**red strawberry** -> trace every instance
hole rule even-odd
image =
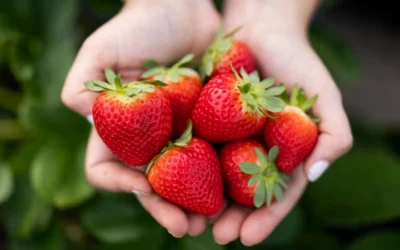
[[[283,191],[287,186],[284,180],[288,180],[288,176],[280,174],[275,166],[274,161],[279,151],[278,147],[273,147],[266,157],[266,151],[260,143],[254,140],[247,139],[245,140],[232,142],[223,146],[220,153],[220,158],[222,166],[224,179],[226,183],[227,190],[229,197],[239,204],[252,207],[261,207],[266,202],[269,206],[274,197],[280,202],[283,198]]]
[[[246,72],[252,72],[256,70],[256,63],[251,51],[247,44],[241,41],[232,39],[233,35],[239,30],[237,29],[226,35],[224,35],[224,30],[220,29],[213,42],[207,49],[202,59],[200,67],[200,73],[203,79],[207,76],[211,76],[212,77],[221,74],[227,73],[231,73],[231,64],[236,71],[238,71],[242,68],[244,68]]]
[[[307,112],[317,100],[317,95],[307,101],[305,92],[296,85],[295,85],[292,90],[290,99],[285,92],[285,96],[287,104],[284,110],[273,115],[279,118],[276,120],[268,120],[264,128],[264,138],[267,146],[271,147],[275,145],[279,147],[281,152],[276,161],[278,166],[281,171],[289,173],[298,166],[307,158],[314,148],[318,137],[318,127],[315,121],[307,113]]]
[[[262,127],[265,121],[266,110],[277,112],[283,110],[284,106],[284,102],[276,96],[282,93],[286,89],[283,85],[270,88],[274,81],[271,77],[260,82],[257,74],[253,73],[249,76],[242,68],[241,72],[243,79],[234,70],[234,74],[223,74],[213,77],[204,87],[196,103],[192,113],[192,118],[195,134],[211,142],[221,142],[242,139],[249,137]]]
[[[169,98],[171,105],[173,116],[173,136],[178,137],[182,134],[187,126],[187,122],[189,118],[195,103],[202,89],[202,83],[197,72],[192,69],[180,67],[188,63],[194,58],[191,54],[184,57],[172,67],[168,68],[153,63],[153,67],[152,67],[142,75],[143,78],[151,80],[152,79],[159,80],[164,82],[169,85],[161,88],[164,94]]]
[[[96,129],[103,141],[116,157],[125,163],[131,166],[138,166],[146,164],[167,144],[172,132],[172,113],[169,101],[163,94],[161,90],[152,85],[166,85],[159,81],[152,81],[132,82],[122,86],[120,76],[115,76],[111,69],[107,68],[105,72],[108,83],[96,80],[85,82],[85,86],[90,90],[102,92],[95,101],[92,112]]]
[[[198,138],[192,138],[191,133],[191,121],[187,129],[178,140],[172,143],[162,151],[161,155],[155,158],[154,163],[150,165],[147,177],[150,184],[156,193],[165,199],[187,210],[188,211],[208,216],[216,214],[222,209],[223,201],[223,183],[221,170],[218,158],[214,150],[210,144],[203,140]]]

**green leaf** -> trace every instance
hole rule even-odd
[[[400,217],[400,192],[395,192],[392,190],[400,190],[400,160],[387,151],[377,147],[365,148],[365,146],[357,146],[349,153],[332,165],[326,173],[317,182],[310,185],[306,193],[309,209],[316,221],[323,224],[346,226],[355,226],[368,225]]]
[[[255,185],[259,180],[260,182],[260,175],[255,175],[253,176],[252,176],[248,182],[248,185],[249,187]]]
[[[300,108],[304,111],[306,111],[310,109],[317,101],[318,99],[318,95],[316,95],[314,96],[302,104]]]
[[[268,155],[268,161],[271,163],[275,162],[276,159],[279,153],[279,147],[275,145],[276,146],[274,146],[269,150]]]
[[[14,182],[13,175],[8,166],[0,163],[0,205],[6,201],[8,200],[12,193],[14,188]]]
[[[163,68],[161,67],[154,67],[156,68],[152,68],[144,72],[141,76],[141,78],[147,78],[158,74],[162,72],[163,70]]]
[[[36,235],[32,238],[24,240],[15,239],[11,239],[10,246],[12,250],[67,250],[66,244],[66,240],[62,230],[60,226],[53,222],[54,225],[46,231]]]
[[[92,91],[100,92],[104,91],[104,88],[100,87],[97,85],[95,85],[93,80],[88,80],[90,81],[85,81],[84,84],[86,88]]]
[[[213,71],[213,66],[214,68],[213,61],[209,60],[211,61],[207,61],[204,66],[204,70],[206,75],[209,76],[210,76]]]
[[[179,249],[184,250],[189,250],[187,249],[194,250],[221,250],[225,249],[225,247],[216,243],[213,236],[212,231],[210,227],[208,227],[203,234],[200,235],[195,237],[187,236],[186,236],[180,240],[179,241]]]
[[[112,85],[108,83],[102,81],[96,80],[94,80],[92,81],[94,85],[100,87],[104,89],[112,90],[116,90],[116,89],[115,85]]]
[[[225,39],[218,42],[218,45],[216,49],[220,52],[228,51],[232,46],[232,41],[229,39]]]
[[[240,167],[241,171],[242,171],[247,174],[256,174],[260,172],[260,167],[255,164],[256,163],[250,162],[244,162],[240,164]]]
[[[240,72],[241,75],[244,80],[249,83],[251,82],[250,76],[249,76],[243,67],[241,67]]]
[[[258,159],[259,160],[261,165],[267,165],[268,161],[264,153],[258,148],[256,148],[255,151],[256,154]]]
[[[21,139],[23,138],[25,133],[19,122],[17,120],[7,119],[0,119],[0,140],[16,140]]]
[[[167,76],[169,77],[172,82],[178,82],[180,78],[180,76],[176,70],[169,70]]]
[[[259,83],[260,81],[260,79],[259,74],[256,70],[252,72],[249,76],[251,80],[251,82],[255,83]]]
[[[293,106],[297,106],[298,104],[298,100],[299,90],[300,92],[298,84],[296,84],[292,87],[290,97],[290,104]]]
[[[285,103],[279,98],[274,96],[271,96],[267,97],[261,97],[258,101],[261,106],[268,110],[272,112],[278,112],[282,111],[285,107]]]
[[[139,240],[148,235],[151,235],[153,231],[158,229],[160,227],[142,207],[135,199],[133,195],[127,194],[112,194],[111,193],[101,195],[100,197],[92,202],[83,210],[82,217],[82,221],[85,228],[98,239],[104,242],[113,243],[119,243]]]
[[[25,177],[21,177],[15,179],[15,189],[14,193],[8,201],[4,205],[4,222],[8,233],[13,238],[23,239],[29,237],[34,232],[41,232],[47,228],[51,220],[53,213],[52,207],[41,201],[30,185],[29,180]]]
[[[141,92],[141,90],[137,88],[127,88],[125,94],[125,95],[129,97],[133,97],[139,95]]]
[[[266,187],[264,182],[260,182],[256,190],[254,197],[254,203],[255,207],[259,208],[260,207],[265,203],[266,193]]]
[[[368,234],[360,239],[356,240],[346,249],[349,250],[398,250],[400,245],[400,233],[398,232],[377,232],[379,233]]]
[[[144,68],[147,70],[153,69],[154,68],[158,68],[162,66],[157,62],[153,60],[147,60],[144,64]]]
[[[267,182],[266,185],[266,200],[267,206],[270,206],[272,201],[273,195],[274,187],[273,183]]]
[[[277,201],[282,202],[283,200],[283,191],[279,184],[275,183],[274,186],[274,197],[275,197]]]
[[[263,95],[266,96],[277,96],[283,93],[286,89],[284,85],[282,84],[276,87],[273,87],[266,90],[265,91]]]
[[[260,86],[264,89],[266,89],[270,87],[274,84],[275,80],[274,78],[268,78],[264,80],[259,83]]]
[[[107,80],[109,84],[113,85],[114,84],[114,80],[116,76],[116,75],[113,70],[109,67],[108,66],[105,70],[105,75]]]
[[[60,208],[64,208],[73,207],[83,202],[91,197],[94,193],[94,188],[88,184],[84,169],[85,145],[73,143],[69,144],[64,138],[51,137],[48,141],[38,153],[33,161],[31,171],[31,178],[34,188],[40,197]]]
[[[243,94],[248,93],[251,88],[251,83],[247,83],[245,84],[241,87],[241,91]]]
[[[196,73],[193,69],[189,68],[178,68],[177,71],[179,75],[186,76],[192,76],[196,74]]]
[[[185,130],[182,134],[174,143],[174,145],[183,147],[187,145],[187,144],[192,138],[192,121],[189,119],[187,123],[187,126]]]
[[[192,61],[194,57],[194,54],[190,54],[186,55],[175,64],[174,66],[179,67]]]
[[[160,86],[160,87],[164,86],[168,86],[169,85],[159,80],[144,80],[142,81],[141,82],[141,83],[148,84],[155,86]]]

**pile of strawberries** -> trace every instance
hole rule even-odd
[[[131,167],[147,165],[146,176],[153,189],[158,195],[188,211],[210,216],[217,213],[223,208],[224,192],[233,202],[252,207],[259,207],[265,204],[270,205],[274,200],[282,201],[284,190],[288,188],[289,175],[312,151],[316,143],[318,135],[317,121],[308,112],[316,101],[317,96],[307,100],[305,92],[296,85],[288,92],[283,84],[275,85],[273,77],[260,81],[255,60],[250,50],[246,44],[233,38],[235,32],[225,35],[222,29],[205,52],[199,67],[200,76],[194,69],[187,67],[194,55],[187,55],[171,67],[165,67],[151,60],[145,63],[147,70],[142,76],[143,80],[122,84],[120,76],[115,74],[109,67],[105,71],[107,82],[95,80],[85,82],[85,86],[90,90],[100,92],[93,107],[93,115],[96,130],[104,142],[117,158]]]

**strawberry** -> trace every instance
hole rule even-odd
[[[238,71],[243,67],[246,72],[252,72],[256,70],[256,63],[251,51],[247,44],[242,41],[237,40],[233,40],[233,35],[240,29],[237,29],[226,35],[224,35],[224,30],[225,29],[221,28],[214,39],[213,43],[208,47],[202,58],[200,66],[200,73],[203,80],[207,76],[212,77],[221,74],[227,73],[231,73],[231,63],[234,69]]]
[[[284,110],[273,115],[279,119],[273,120],[268,120],[265,125],[264,130],[264,139],[267,146],[271,147],[275,145],[279,147],[281,152],[276,161],[280,170],[284,172],[289,173],[298,166],[307,158],[314,148],[318,137],[318,127],[315,120],[308,115],[307,112],[317,100],[317,96],[312,97],[311,99],[307,100],[304,90],[295,85],[292,90],[291,96],[289,97],[285,91],[284,98],[287,104]]]
[[[159,80],[169,85],[161,88],[164,94],[169,98],[171,105],[173,116],[173,136],[178,137],[181,135],[187,126],[187,122],[189,118],[195,103],[201,91],[203,85],[197,72],[192,69],[183,67],[183,65],[188,63],[193,59],[193,55],[191,54],[184,57],[174,65],[169,68],[164,67],[153,62],[147,71],[143,73],[142,78],[150,80]]]
[[[196,103],[192,113],[192,118],[195,134],[211,142],[221,142],[246,138],[253,134],[263,126],[268,111],[277,112],[283,110],[285,104],[281,99],[275,96],[281,94],[286,88],[282,85],[275,87],[271,87],[274,82],[273,78],[264,79],[261,83],[256,72],[248,75],[242,67],[241,73],[242,77],[233,69],[234,74],[222,74],[214,77],[205,85]]]
[[[261,207],[265,202],[269,206],[274,198],[280,202],[283,198],[283,189],[287,188],[285,180],[288,180],[288,176],[279,173],[274,161],[279,152],[279,148],[275,146],[270,151],[266,157],[266,151],[260,143],[250,138],[245,140],[231,142],[223,146],[220,152],[220,158],[222,166],[224,179],[226,183],[227,191],[229,197],[239,204],[251,207]]]
[[[221,170],[218,158],[216,153],[211,145],[205,141],[199,138],[192,138],[191,131],[191,123],[189,120],[188,129],[174,143],[170,142],[168,146],[154,160],[149,166],[147,177],[150,184],[153,189],[158,195],[171,202],[189,211],[207,216],[213,215],[217,213],[222,209],[223,201],[223,183]]]
[[[166,85],[159,81],[152,81],[132,82],[122,86],[120,75],[116,76],[114,72],[108,67],[105,72],[108,83],[96,80],[85,82],[85,85],[89,90],[101,92],[96,99],[92,111],[96,130],[103,141],[115,156],[125,163],[131,166],[138,166],[146,164],[167,144],[172,132],[172,113],[169,101],[163,94],[161,90],[153,85],[161,86]]]

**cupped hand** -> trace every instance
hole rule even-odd
[[[220,18],[211,1],[183,0],[156,0],[152,1],[142,0],[127,0],[122,10],[111,20],[97,30],[84,42],[68,75],[62,94],[62,100],[68,107],[86,117],[90,120],[92,107],[97,94],[85,89],[83,83],[87,80],[104,80],[104,69],[109,66],[120,75],[124,81],[137,80],[143,71],[143,63],[149,59],[155,60],[163,64],[168,64],[177,60],[186,54],[193,53],[198,57],[212,40],[220,25]],[[143,168],[128,167],[124,165],[115,158],[102,141],[93,127],[89,140],[86,157],[86,172],[89,182],[96,187],[111,191],[133,192],[147,211],[164,227],[172,234],[177,237],[181,237],[187,233],[194,235],[200,234],[205,228],[207,222],[205,217],[193,214],[186,214],[183,210],[152,193],[151,188],[143,172]]]
[[[261,73],[264,77],[274,77],[278,82],[283,82],[289,90],[296,83],[303,87],[309,97],[318,94],[318,100],[313,109],[313,114],[321,120],[319,124],[320,134],[315,149],[305,162],[292,173],[292,180],[284,196],[283,202],[275,202],[269,207],[264,206],[255,210],[236,205],[229,206],[225,211],[215,222],[213,233],[216,241],[225,244],[240,237],[242,243],[248,246],[258,244],[268,237],[295,205],[303,193],[308,181],[316,181],[332,162],[348,151],[352,145],[352,135],[348,120],[342,104],[341,94],[328,71],[312,48],[307,38],[307,25],[316,4],[317,0],[297,1],[284,1],[278,0],[256,1],[227,0],[224,11],[225,25],[227,32],[239,26],[243,26],[235,37],[248,43],[256,58]]]

